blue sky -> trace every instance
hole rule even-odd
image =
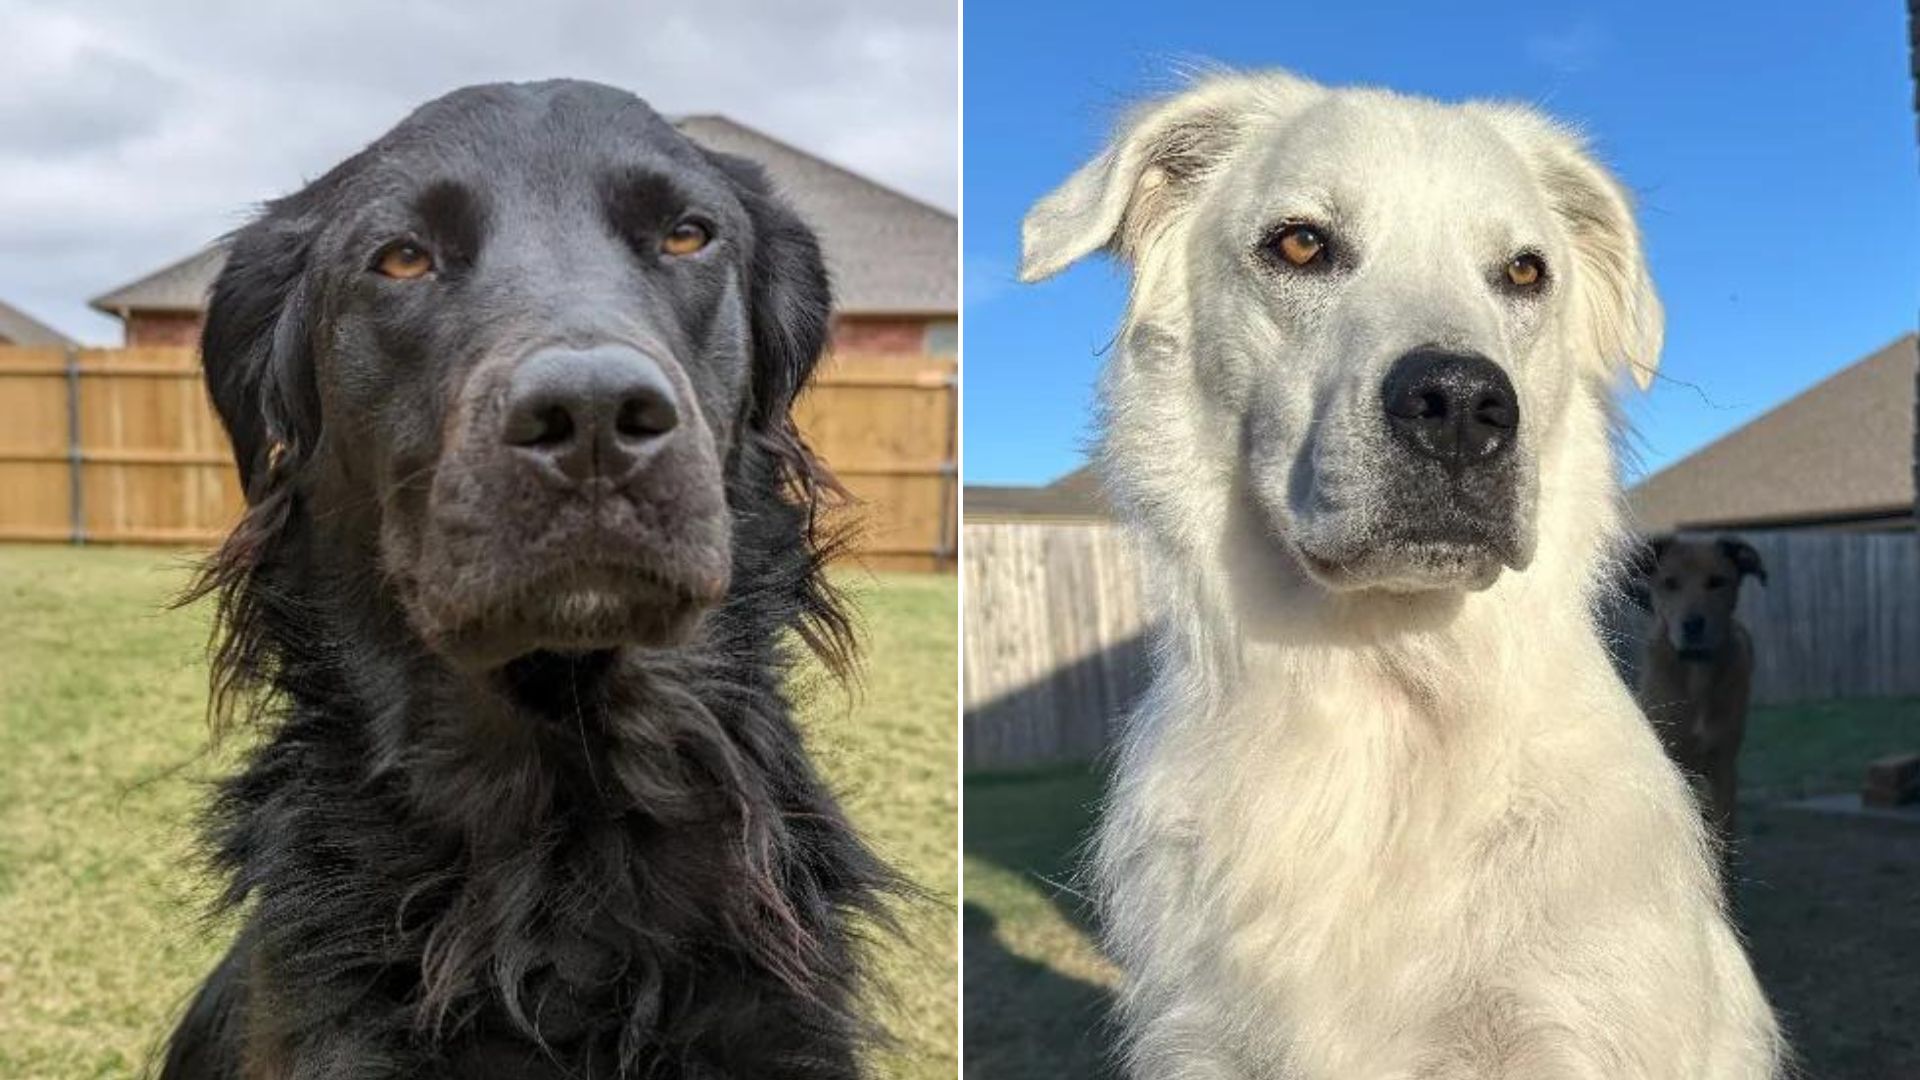
[[[1093,259],[1038,287],[1017,284],[1018,224],[1027,207],[1096,151],[1128,101],[1177,86],[1173,71],[1193,59],[1246,67],[1283,66],[1328,83],[1371,83],[1448,99],[1495,97],[1528,101],[1584,128],[1637,196],[1655,278],[1669,312],[1662,381],[1628,404],[1648,470],[1670,463],[1909,330],[1916,323],[1920,206],[1904,4],[1879,2],[1772,4],[1613,3],[1607,4],[1164,3],[1052,4],[967,0],[964,33],[965,468],[969,483],[1043,483],[1080,464],[1087,441],[1091,387],[1124,301],[1125,274],[1105,259]]]

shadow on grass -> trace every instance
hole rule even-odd
[[[967,899],[963,910],[966,1072],[968,1080],[1101,1080],[1118,1075],[1111,1067],[1113,974],[1093,944],[1092,907],[1073,886],[1102,782],[1092,769],[1069,767],[1034,773],[968,776],[966,810]]]
[[[1108,988],[1057,970],[1051,963],[1022,956],[1011,950],[1000,936],[997,920],[984,906],[966,903],[963,922],[966,987],[966,1076],[975,1080],[1102,1080],[1117,1076],[1109,1064],[1111,1035],[1108,1018],[1112,1007],[1112,993]]]
[[[1736,871],[1735,907],[1758,974],[1809,1080],[1903,1080],[1920,1076],[1920,829],[1905,823],[1845,818],[1767,807],[1747,814]]]

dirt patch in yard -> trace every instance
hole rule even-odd
[[[1736,910],[1761,979],[1783,1021],[1809,1080],[1912,1080],[1920,1075],[1920,827],[1901,822],[1845,817],[1780,808],[1757,808],[1745,813],[1746,832],[1737,869]]]

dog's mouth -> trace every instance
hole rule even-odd
[[[682,644],[693,635],[703,615],[724,596],[728,582],[723,574],[696,580],[668,577],[630,564],[600,562],[571,565],[530,577],[483,600],[466,616],[442,622],[428,644],[468,670],[491,670],[535,653],[584,654],[630,646],[661,648]]]
[[[694,634],[704,613],[723,599],[730,585],[732,526],[716,449],[703,432],[693,431],[620,478],[587,475],[556,481],[548,469],[528,467],[516,446],[474,437],[460,441],[435,476],[425,505],[389,515],[383,539],[389,566],[396,568],[412,626],[429,647],[464,670],[491,670],[538,651],[573,654],[629,647],[663,648],[681,644]]]
[[[628,536],[606,535],[602,529],[573,534],[535,551],[489,549],[475,559],[473,551],[431,550],[424,561],[426,573],[409,575],[402,588],[408,615],[427,645],[465,671],[490,671],[536,653],[576,655],[629,647],[664,648],[682,644],[695,634],[704,614],[725,597],[730,581],[724,527],[719,536],[668,553]]]
[[[1290,462],[1284,467],[1255,468],[1253,489],[1272,538],[1290,555],[1311,583],[1336,594],[1369,590],[1396,593],[1481,591],[1493,585],[1505,570],[1523,571],[1531,564],[1535,539],[1533,490],[1527,469],[1518,464],[1483,475],[1456,476],[1435,464],[1314,440],[1303,450],[1265,456],[1265,460]]]
[[[1439,590],[1479,591],[1492,585],[1508,562],[1487,546],[1447,541],[1425,541],[1326,557],[1297,545],[1293,548],[1307,574],[1323,587],[1339,592],[1375,589],[1390,592],[1421,592]]]
[[[1292,540],[1288,545],[1305,573],[1320,586],[1338,592],[1369,590],[1408,593],[1442,590],[1477,591],[1490,587],[1505,569],[1524,570],[1532,558],[1517,529],[1495,529],[1464,525],[1458,527],[1406,530],[1380,537],[1367,537],[1344,543],[1316,543],[1311,540]]]

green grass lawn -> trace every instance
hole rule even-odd
[[[205,612],[164,609],[185,578],[186,556],[152,551],[0,546],[0,1078],[135,1077],[223,943],[223,927],[207,925],[201,914],[210,891],[190,858],[189,822],[207,783],[231,763],[205,753]],[[878,1076],[944,1080],[956,1074],[956,864],[955,579],[848,574],[845,579],[864,614],[867,660],[864,687],[852,697],[814,675],[800,685],[811,744],[853,814],[880,850],[935,897],[906,911],[904,940],[885,944],[879,967],[892,1003],[884,1010],[900,1043],[874,1070]]]
[[[1753,711],[1742,760],[1742,828],[1735,905],[1757,969],[1807,1071],[1814,1080],[1879,1080],[1920,1076],[1920,829],[1913,824],[1834,818],[1770,805],[1805,795],[1857,789],[1867,760],[1889,753],[1920,749],[1920,701],[1859,701]],[[980,1080],[1078,1080],[1110,1076],[1108,1016],[1117,975],[1090,941],[1090,915],[1075,876],[1101,793],[1101,777],[1088,768],[967,776],[964,913],[967,1075]]]

